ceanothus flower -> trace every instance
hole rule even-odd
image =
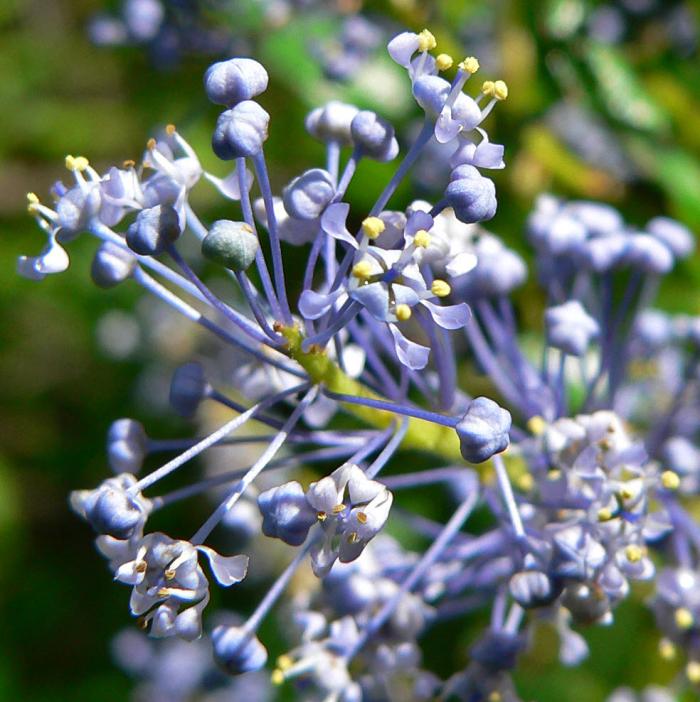
[[[392,493],[380,482],[369,479],[356,464],[344,464],[328,476],[311,484],[306,493],[307,502],[315,511],[324,533],[323,540],[312,548],[311,556],[314,573],[320,577],[328,573],[336,560],[345,563],[356,559],[371,539],[379,533],[387,520],[393,499]]]
[[[157,637],[177,636],[191,641],[201,635],[201,613],[209,600],[209,583],[200,566],[198,558],[200,553],[207,557],[214,576],[221,585],[227,587],[241,581],[247,575],[248,557],[244,555],[224,557],[209,547],[171,538],[162,533],[156,532],[144,536],[140,541],[134,558],[120,565],[115,574],[115,579],[133,587],[130,603],[131,614],[141,617],[150,628],[151,635]]]

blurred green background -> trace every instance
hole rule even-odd
[[[158,67],[143,47],[96,48],[87,37],[86,27],[95,12],[109,6],[95,0],[0,0],[0,261],[2,269],[0,288],[0,581],[0,699],[41,701],[127,700],[132,682],[109,662],[109,637],[129,622],[126,589],[113,585],[106,567],[94,551],[89,530],[68,511],[67,496],[72,488],[93,486],[107,476],[103,445],[106,430],[113,417],[138,416],[154,434],[175,436],[193,429],[164,414],[160,364],[167,369],[195,346],[186,334],[149,339],[146,310],[133,333],[145,343],[120,354],[104,344],[116,309],[125,315],[137,306],[138,294],[128,286],[106,293],[92,287],[88,271],[94,244],[83,239],[70,246],[71,272],[36,283],[15,276],[15,257],[40,251],[43,236],[25,211],[25,193],[33,190],[46,201],[51,183],[66,175],[62,162],[66,153],[87,155],[98,170],[141,154],[146,139],[166,122],[174,122],[215,174],[226,173],[210,153],[209,136],[218,111],[206,102],[201,86],[202,72],[214,57],[187,51],[173,66]],[[484,78],[505,78],[511,95],[490,120],[491,139],[506,144],[507,169],[496,174],[500,210],[489,227],[524,253],[523,222],[536,194],[548,190],[570,197],[599,198],[619,206],[631,222],[641,224],[654,214],[667,213],[700,230],[700,76],[695,42],[698,3],[657,1],[653,11],[632,11],[636,1],[601,3],[564,0],[525,2],[450,0],[435,2],[365,2],[364,11],[390,34],[402,27],[431,27],[443,52],[480,56]],[[311,42],[333,39],[343,18],[327,2],[303,11],[293,9],[285,22],[273,29],[254,0],[205,3],[204,24],[232,33],[269,69],[272,85],[261,101],[273,116],[267,153],[276,188],[323,157],[320,147],[303,134],[303,115],[330,96],[357,102],[391,117],[404,138],[416,117],[406,77],[383,52],[343,86],[326,80],[308,49]],[[597,702],[618,685],[669,681],[676,669],[658,660],[655,636],[640,596],[618,610],[616,626],[586,632],[594,655],[579,670],[560,669],[546,631],[517,678],[524,699]],[[677,271],[661,292],[666,306],[698,313],[698,300],[687,291],[700,282],[697,258]],[[371,204],[393,165],[365,165],[349,196],[357,205]],[[427,636],[426,658],[440,666],[462,660],[473,630],[453,627],[454,651],[445,651],[444,641]],[[227,212],[212,190],[202,185],[196,201],[208,217]],[[538,299],[529,287],[519,303],[522,316],[537,328]],[[408,183],[396,195],[397,206],[431,193],[420,185]]]

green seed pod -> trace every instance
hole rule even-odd
[[[250,226],[245,223],[226,220],[219,220],[214,222],[209,232],[202,242],[202,255],[210,260],[234,271],[241,272],[247,269],[254,260],[259,246],[258,240]]]

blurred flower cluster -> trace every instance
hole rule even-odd
[[[90,275],[97,286],[136,285],[209,335],[210,362],[186,362],[173,375],[168,396],[174,412],[189,419],[213,405],[226,420],[194,437],[154,438],[136,418],[117,419],[107,434],[107,461],[114,474],[97,487],[72,493],[71,506],[92,528],[117,583],[130,587],[129,610],[149,636],[168,640],[160,651],[131,631],[114,641],[115,655],[153,699],[213,698],[215,694],[268,699],[271,683],[294,686],[298,699],[326,701],[462,699],[470,702],[519,699],[512,675],[542,621],[558,631],[561,664],[576,665],[588,655],[580,627],[614,624],[616,608],[642,580],[653,583],[649,604],[660,632],[660,655],[681,661],[676,688],[700,685],[700,529],[693,515],[700,483],[698,363],[700,359],[700,319],[667,314],[652,307],[660,279],[694,251],[692,233],[666,216],[631,225],[611,206],[540,195],[526,225],[544,310],[539,338],[522,335],[514,299],[529,274],[522,256],[481,225],[497,213],[496,185],[484,172],[505,168],[504,147],[489,140],[488,117],[509,95],[504,80],[476,81],[480,61],[441,53],[431,31],[399,33],[388,44],[389,55],[405,72],[405,84],[425,117],[411,146],[402,153],[392,124],[375,112],[332,100],[307,114],[306,131],[325,148],[325,161],[274,190],[264,148],[275,120],[259,102],[268,85],[268,71],[252,57],[215,62],[203,77],[207,98],[222,109],[212,133],[212,151],[231,168],[224,176],[206,172],[196,151],[172,124],[148,141],[143,158],[99,173],[84,156],[66,156],[71,182],[54,184],[50,206],[30,192],[28,208],[47,237],[41,253],[18,260],[19,273],[36,281],[69,268],[68,244],[85,232],[99,240]],[[486,613],[488,621],[467,654],[455,657],[450,675],[441,677],[424,664],[420,640],[436,625]],[[399,187],[432,148],[447,174],[434,201],[413,200],[406,208],[389,209]],[[208,517],[190,532],[169,535],[152,527],[162,509],[206,493],[216,502]],[[399,163],[370,208],[362,211],[346,195],[370,161]],[[254,576],[257,604],[249,611],[211,613],[214,587],[241,588]],[[233,219],[203,221],[190,195],[201,183],[226,199]],[[417,488],[441,499],[452,514],[441,523],[420,515],[403,496]],[[230,457],[227,470],[199,477],[191,462],[215,446]],[[270,662],[262,629],[273,612],[290,648]],[[407,532],[427,548],[410,547],[397,536]],[[214,531],[229,531],[217,549],[210,545]],[[537,306],[531,287],[524,305]]]

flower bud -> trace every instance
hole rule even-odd
[[[174,410],[183,417],[189,417],[193,416],[202,400],[206,397],[209,387],[202,365],[197,362],[188,362],[175,370],[171,383],[169,401]]]
[[[592,339],[599,334],[599,325],[586,311],[578,300],[571,300],[561,305],[548,308],[545,312],[545,322],[548,344],[559,349],[565,353],[579,357],[584,355]]]
[[[352,145],[351,124],[353,119],[359,111],[356,106],[336,101],[330,101],[324,106],[315,109],[307,115],[305,122],[306,130],[315,138],[324,142],[336,142],[344,146]]]
[[[253,262],[259,247],[259,243],[257,237],[248,224],[226,220],[219,220],[213,223],[208,233],[202,242],[201,249],[204,257],[229,269],[238,272],[245,271]]]
[[[456,427],[460,442],[460,450],[466,461],[473,463],[480,463],[485,461],[495,454],[503,451],[509,446],[509,433],[511,426],[511,414],[489,398],[477,397],[470,403],[465,414]]]
[[[539,571],[523,571],[514,574],[510,579],[509,584],[509,590],[512,597],[517,602],[523,607],[528,608],[542,606],[551,603],[556,597],[558,593],[553,587],[552,583],[548,576],[544,573]]]
[[[353,119],[351,125],[352,138],[356,146],[361,148],[364,155],[381,162],[393,160],[398,153],[398,143],[394,136],[394,130],[392,125],[372,111],[360,111]]]
[[[665,244],[676,258],[684,258],[692,253],[694,246],[694,238],[689,229],[680,223],[670,218],[664,217],[655,217],[647,223],[646,230],[653,236]]]
[[[178,215],[175,209],[168,205],[159,205],[140,211],[135,221],[127,230],[126,241],[129,247],[139,255],[158,255],[170,244],[177,240],[181,233]]]
[[[497,204],[495,193],[495,186],[492,180],[483,177],[475,167],[468,165],[461,165],[452,171],[451,180],[446,190],[445,195],[449,205],[454,210],[456,218],[465,223],[473,223],[487,220],[492,218],[496,212]]]
[[[214,657],[218,665],[230,674],[235,675],[258,670],[262,668],[267,661],[267,650],[254,633],[249,632],[240,627],[225,626],[221,625],[214,629],[211,635],[214,652]]]
[[[104,242],[95,253],[91,267],[91,278],[96,285],[101,288],[111,288],[129,278],[135,268],[136,260],[132,253],[111,242]]]
[[[673,266],[673,254],[667,245],[650,235],[644,234],[634,234],[628,238],[624,258],[625,262],[645,273],[656,275],[668,273]]]
[[[268,136],[269,114],[255,102],[245,101],[224,112],[219,116],[212,140],[212,146],[216,155],[223,160],[232,160],[236,158],[255,156],[262,150],[262,146]]]
[[[310,528],[317,520],[317,512],[309,505],[302,488],[298,482],[292,481],[261,493],[258,498],[258,505],[263,518],[262,531],[267,537],[279,538],[289,545],[298,546],[304,542]]]
[[[204,77],[205,90],[210,101],[214,103],[231,107],[241,102],[249,100],[265,91],[268,84],[268,74],[264,67],[255,60],[248,58],[234,58],[212,64],[207,70]]]
[[[312,220],[318,218],[335,195],[335,187],[329,172],[319,168],[314,168],[307,171],[292,180],[283,191],[283,200],[286,211],[293,217],[304,220]]]
[[[86,515],[89,522],[97,533],[103,535],[109,535],[119,539],[127,539],[133,534],[134,530],[141,522],[143,518],[143,514],[128,497],[125,491],[107,488],[102,490]]]
[[[107,434],[107,451],[108,461],[115,474],[127,473],[134,474],[138,473],[147,452],[148,438],[141,423],[129,418],[123,418],[113,422]]]

